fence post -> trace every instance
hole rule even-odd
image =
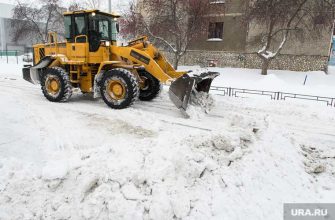
[[[8,65],[8,44],[6,42],[6,53],[7,63]]]
[[[307,74],[305,77],[305,79],[303,85],[306,85],[307,80],[308,76]]]

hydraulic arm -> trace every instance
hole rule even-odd
[[[145,70],[151,74],[161,82],[166,85],[170,85],[169,94],[171,100],[176,106],[178,108],[184,112],[186,112],[192,92],[204,92],[208,93],[213,79],[219,75],[217,72],[207,72],[196,75],[190,76],[191,71],[187,72],[183,71],[176,71],[173,67],[167,60],[164,55],[161,54],[158,49],[151,44],[145,36],[140,38],[130,42],[128,46],[121,47],[117,46],[111,46],[111,52],[120,58],[144,66]]]

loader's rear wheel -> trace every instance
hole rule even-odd
[[[142,84],[141,82],[140,88],[140,92],[139,99],[143,101],[150,101],[157,97],[159,94],[161,90],[161,83],[153,76],[149,73],[145,71],[138,71],[140,77],[143,82]]]
[[[128,107],[134,103],[138,99],[139,93],[139,85],[136,77],[130,72],[127,70],[118,68],[109,71],[105,73],[103,78],[101,82],[101,94],[104,101],[108,106],[114,109],[123,109]]]
[[[65,70],[59,67],[53,67],[51,68],[47,68],[44,72],[41,82],[41,88],[44,95],[49,101],[56,102],[66,102],[72,95],[72,86],[68,75],[65,71]]]

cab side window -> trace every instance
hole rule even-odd
[[[108,39],[110,38],[109,33],[110,33],[109,28],[109,24],[108,20],[99,20],[98,24],[99,28],[99,32],[101,35],[102,39]]]
[[[71,20],[71,16],[65,16],[64,18],[65,34],[65,38],[68,39],[68,40],[72,38],[71,34],[72,30]]]
[[[75,34],[76,36],[81,35],[87,35],[87,28],[85,22],[85,17],[83,16],[76,16],[75,19]]]

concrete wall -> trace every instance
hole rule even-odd
[[[272,61],[269,68],[272,69],[284,70],[301,71],[327,71],[329,57],[327,56],[311,55],[288,55],[282,54]],[[250,68],[259,69],[261,66],[261,61],[257,54],[246,54],[245,57],[244,67],[246,68]]]
[[[213,61],[217,64],[218,67],[229,67],[242,68],[261,69],[261,60],[256,53],[242,53],[223,51],[206,51],[202,50],[198,51],[193,50],[188,52],[180,61],[180,65],[199,65],[203,67],[209,66],[209,63]],[[328,64],[328,56],[295,55],[280,55],[275,59],[273,60],[270,66],[270,69],[290,70],[295,71],[320,71],[318,70],[326,71]],[[168,52],[162,52],[167,56],[169,61],[172,62],[174,58],[172,54]]]
[[[312,30],[296,31],[292,32],[289,36],[288,40],[280,54],[293,55],[302,55],[329,56],[332,37],[332,26],[328,26],[319,30],[313,29],[313,24],[309,24]],[[258,25],[254,23],[250,23],[248,30],[247,44],[246,51],[248,53],[256,52],[262,48],[259,37],[264,31],[265,27]],[[274,45],[276,47],[271,49],[273,50],[276,49],[282,40],[279,35]]]

